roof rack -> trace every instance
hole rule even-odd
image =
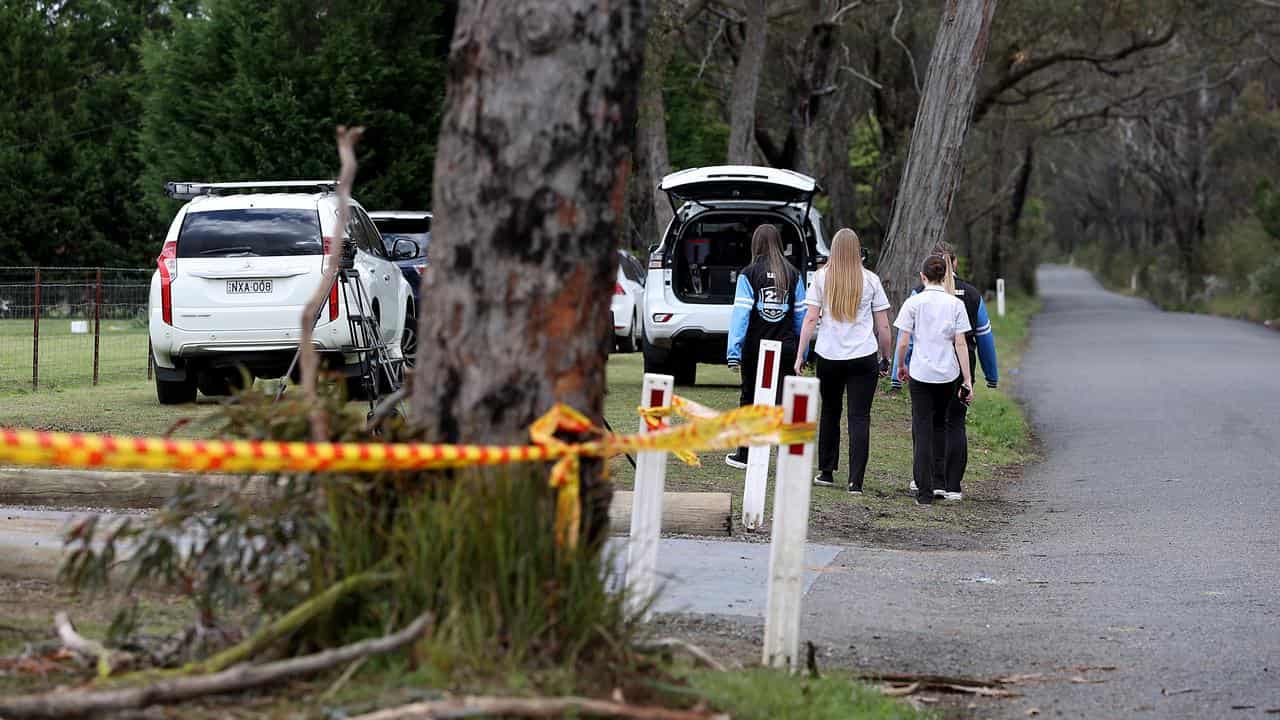
[[[179,200],[191,200],[197,197],[215,195],[221,195],[231,192],[255,189],[259,190],[278,191],[284,189],[313,189],[325,192],[333,192],[337,186],[337,180],[290,180],[286,181],[258,181],[213,183],[169,181],[165,183],[165,192],[171,198]]]

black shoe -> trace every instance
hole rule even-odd
[[[922,494],[916,496],[916,505],[929,505],[933,504],[934,500],[931,494],[927,495]]]
[[[739,469],[746,469],[748,456],[745,448],[739,448],[736,452],[727,455],[725,461],[727,465]]]
[[[834,486],[834,479],[832,473],[828,472],[821,472],[814,477],[813,483],[815,486],[828,487]]]
[[[847,489],[849,494],[855,496],[862,496],[863,492],[861,487],[850,484]]]

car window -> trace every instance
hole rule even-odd
[[[361,223],[358,211],[352,208],[349,214],[347,228],[348,240],[353,243],[362,251],[368,253],[373,253],[372,244],[371,240],[364,225]]]
[[[269,256],[316,255],[323,253],[318,212],[313,209],[283,209],[248,208],[188,213],[178,236],[176,252],[178,258],[201,258]]]
[[[620,267],[626,278],[639,284],[643,284],[643,274],[638,264],[634,259],[627,255],[620,255]]]
[[[389,255],[392,251],[396,241],[400,239],[408,239],[418,244],[418,258],[426,258],[431,236],[430,219],[382,218],[374,222],[381,234],[384,247]]]
[[[379,232],[376,226],[363,210],[359,210],[358,212],[362,226],[368,239],[370,252],[385,259],[390,257],[390,252],[385,249]]]

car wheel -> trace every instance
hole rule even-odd
[[[172,405],[195,403],[197,390],[196,382],[192,379],[180,381],[164,381],[157,377],[155,381],[157,398],[161,405]]]
[[[405,324],[402,331],[401,346],[401,353],[406,367],[413,367],[415,363],[418,344],[417,330],[418,326],[416,311],[411,305],[406,308]]]

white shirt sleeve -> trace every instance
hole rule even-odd
[[[872,311],[877,312],[889,309],[890,305],[885,292],[881,281],[877,275],[873,273],[869,273],[871,292],[870,296]]]
[[[826,272],[825,268],[815,273],[814,279],[805,296],[804,304],[814,308],[821,308],[823,299]]]
[[[956,303],[955,313],[955,326],[957,334],[963,334],[969,332],[972,328],[968,318],[967,312],[962,301]]]
[[[914,334],[915,330],[915,306],[917,305],[909,300],[903,303],[903,305],[893,325],[900,330],[906,331]]]

